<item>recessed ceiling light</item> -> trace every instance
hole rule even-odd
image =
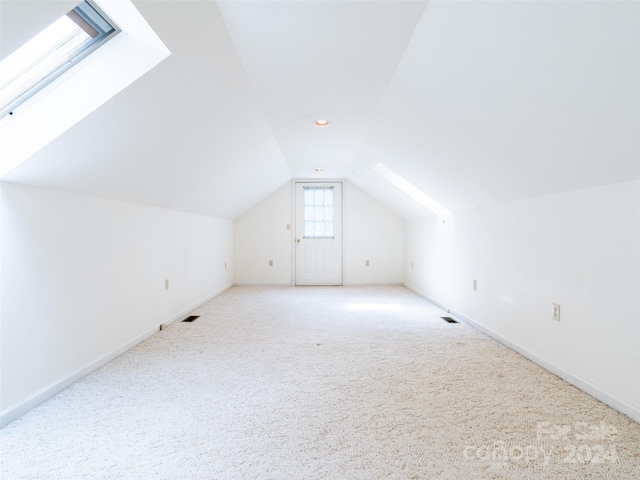
[[[317,127],[326,127],[330,125],[331,124],[329,120],[317,120],[313,122],[313,125]]]
[[[318,172],[323,172],[324,169],[322,168],[316,168],[315,171]]]

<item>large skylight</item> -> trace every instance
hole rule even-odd
[[[117,32],[116,28],[85,0],[72,10],[45,29],[16,51],[0,62],[0,118],[4,117],[41,90]]]
[[[69,66],[53,81],[40,83],[32,92],[40,90],[18,106],[12,103],[7,112],[0,120],[0,179],[46,145],[75,125],[168,57],[171,53],[138,10],[131,0],[88,0],[96,13],[100,12],[104,21],[117,28],[105,38],[94,43],[71,61]],[[48,1],[34,2],[25,0],[13,2],[14,7],[3,11],[3,25],[7,22],[16,22],[15,27],[24,23],[28,27],[33,22],[23,21],[33,15],[34,24],[38,24],[53,11],[58,11],[61,16],[65,10],[58,10],[65,2],[50,2],[58,7],[45,9],[44,15],[39,15],[39,9],[35,4],[44,5]],[[14,28],[1,31],[0,40],[9,39],[8,45],[13,45],[25,33]],[[10,79],[7,72],[6,77],[0,75],[0,87]],[[97,25],[98,29],[107,32],[112,28]],[[92,15],[90,9],[81,12]],[[0,73],[4,67],[4,60],[0,65]],[[91,18],[95,21],[95,14]]]

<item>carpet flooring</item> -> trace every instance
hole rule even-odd
[[[201,317],[191,323],[176,322],[0,430],[0,473],[2,479],[364,479],[640,479],[640,425],[610,408],[467,325],[445,323],[443,311],[401,287],[235,287],[192,312]]]

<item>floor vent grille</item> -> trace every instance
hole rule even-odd
[[[199,316],[190,316],[188,317],[181,322],[192,322],[199,318]]]
[[[444,320],[449,323],[457,323],[459,322],[450,317],[440,317]]]

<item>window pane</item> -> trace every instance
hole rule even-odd
[[[56,69],[61,61],[72,51],[90,38],[85,32],[66,16],[64,16],[3,61],[0,65],[0,104],[4,104],[16,96],[22,93],[20,90],[32,85],[34,81],[46,76]]]
[[[304,187],[304,236],[307,238],[333,238],[333,187]]]
[[[78,60],[98,46],[99,42],[116,31],[95,9],[85,1],[67,14],[63,16],[10,55],[0,62],[0,117],[4,116],[35,94],[67,70]]]

